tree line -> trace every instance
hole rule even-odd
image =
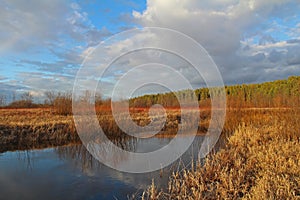
[[[251,84],[242,84],[229,86],[225,86],[226,97],[228,107],[291,107],[300,105],[300,76],[292,76],[285,80],[278,80],[270,82]],[[190,90],[185,90],[174,92],[155,94],[149,94],[129,99],[129,103],[130,107],[134,107],[145,108],[155,104],[160,104],[166,107],[180,107],[178,99],[188,101],[196,97],[200,107],[210,106],[211,96],[210,90],[207,88],[199,88],[194,91]],[[5,95],[0,95],[0,107],[17,108],[51,107],[59,114],[67,115],[72,113],[72,92],[66,92],[64,93],[60,92],[48,91],[44,93],[45,98],[44,102],[38,104],[34,102],[34,99],[32,94],[28,92],[23,93],[20,98],[7,104]],[[104,107],[102,106],[110,107],[111,100],[102,98],[101,94],[96,94],[95,99],[94,97],[96,107]],[[86,91],[76,100],[89,103],[92,98],[90,92]]]
[[[228,107],[292,107],[300,104],[300,76],[292,76],[285,80],[278,80],[270,82],[261,83],[253,84],[241,84],[229,86],[225,86],[225,89],[227,104]],[[167,107],[178,107],[179,105],[178,101],[176,96],[183,100],[189,100],[194,93],[198,101],[200,106],[210,106],[211,94],[209,88],[199,88],[194,91],[188,90],[179,91],[174,93],[170,92],[168,93],[160,94],[146,95],[130,99],[130,105],[134,107],[148,107],[154,104],[161,104]]]

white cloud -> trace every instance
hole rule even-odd
[[[180,1],[168,0],[161,1],[157,0],[147,0],[147,9],[142,12],[132,12],[135,21],[143,26],[154,26],[170,28],[180,31],[190,36],[195,39],[206,48],[213,57],[219,67],[226,84],[239,83],[246,83],[272,80],[289,76],[300,72],[296,67],[300,67],[299,57],[295,52],[300,47],[297,40],[278,40],[271,35],[284,26],[275,26],[273,17],[277,16],[285,20],[296,13],[286,12],[293,10],[293,1],[273,0],[275,1],[239,1],[235,0],[229,1],[202,1],[182,0]],[[173,56],[156,50],[157,55],[152,51],[137,52],[120,58],[105,72],[106,80],[110,80],[107,91],[111,91],[113,87],[112,83],[118,81],[121,75],[139,64],[155,62],[168,65],[179,71],[196,87],[203,84],[203,80],[192,70],[190,65]],[[93,50],[100,55],[106,55],[107,57],[117,57],[133,47],[143,45],[147,47],[159,43],[171,48],[179,42],[184,51],[188,52],[189,48],[183,43],[175,39],[169,44],[167,40],[161,39],[164,35],[158,35],[151,33],[145,33],[138,35],[130,36],[123,40],[114,40],[114,43],[107,45],[105,50],[90,49],[85,50],[84,55]],[[143,79],[150,77],[154,77],[158,79],[169,79],[171,83],[172,77],[166,77],[158,71],[155,73],[150,73],[144,69],[140,69],[135,78],[136,83]],[[99,65],[97,69],[100,70],[107,66]],[[177,84],[177,88],[181,88],[179,83],[174,81],[173,85]],[[101,57],[100,60],[92,60],[96,63],[101,63]],[[133,87],[134,83],[131,84],[126,87]],[[283,12],[278,8],[284,8]]]
[[[104,28],[101,30],[96,29],[88,19],[88,13],[82,12],[79,5],[75,3],[69,4],[65,1],[56,0],[46,1],[38,1],[32,0],[28,1],[16,0],[12,1],[8,0],[1,1],[0,12],[0,33],[1,31],[0,40],[1,44],[0,51],[1,54],[15,52],[31,51],[37,48],[68,48],[70,44],[70,39],[74,42],[95,42],[95,40],[99,41],[102,37],[110,34],[108,30]]]
[[[7,53],[11,51],[21,51],[41,45],[45,45],[51,40],[59,40],[59,34],[60,30],[65,28],[61,22],[62,20],[62,16],[67,12],[68,8],[66,4],[56,0],[52,1],[8,1],[4,0],[1,4],[0,11],[0,18],[2,19],[0,22],[0,30],[2,34],[0,38],[1,44],[1,53],[5,52]]]
[[[148,0],[146,9],[142,12],[133,11],[130,24],[134,22],[142,26],[156,26],[174,29],[189,35],[205,47],[218,65],[226,83],[236,83],[272,80],[278,78],[285,78],[289,75],[300,75],[300,58],[299,54],[300,48],[300,23],[293,28],[290,22],[299,21],[300,4],[296,1],[290,0],[214,0],[208,1],[186,0]],[[25,59],[18,59],[17,64],[34,66],[34,70],[42,73],[36,74],[27,71],[18,74],[19,82],[7,82],[14,87],[18,84],[25,84],[27,88],[35,90],[42,89],[60,88],[64,90],[72,89],[72,78],[84,58],[95,49],[95,45],[103,38],[108,36],[112,33],[105,27],[99,29],[90,21],[88,13],[83,12],[79,5],[58,0],[48,1],[40,1],[2,0],[0,4],[0,55],[4,56],[26,52],[29,56]],[[147,62],[156,61],[173,67],[184,74],[195,86],[199,86],[203,81],[195,76],[194,72],[189,70],[188,64],[163,52],[144,51],[119,59],[105,74],[109,78],[106,83],[112,88],[112,80],[117,81],[121,74],[135,66]],[[134,35],[134,41],[130,36],[124,40],[117,40],[113,43],[107,45],[104,55],[117,56],[134,46],[143,43],[146,47],[156,42],[166,43],[166,40],[160,39],[164,36],[148,33]],[[31,55],[40,50],[47,50],[55,59],[48,61]],[[141,72],[137,79],[142,79],[148,72]],[[188,47],[182,42],[182,48],[189,52]],[[180,41],[169,42],[169,47]],[[96,70],[106,67],[98,64]],[[160,79],[160,73],[155,74]],[[47,88],[43,88],[46,82]]]
[[[300,17],[298,13],[300,6],[297,2],[290,0],[268,0],[264,1],[254,0],[232,0],[224,1],[218,0],[206,1],[184,0],[180,1],[168,0],[163,1],[155,0],[148,0],[146,10],[139,12],[133,11],[132,15],[136,21],[144,26],[157,26],[171,28],[182,32],[192,37],[205,47],[212,56],[220,68],[226,83],[235,83],[263,81],[271,80],[275,77],[286,78],[286,76],[295,72],[295,70],[287,72],[291,63],[295,67],[300,67],[299,55],[295,54],[299,47],[299,43],[295,40],[287,41],[291,39],[300,38],[299,28],[284,24],[291,20],[296,20]],[[274,73],[269,73],[268,68],[275,68]],[[280,35],[283,35],[289,39],[280,38]],[[282,21],[277,23],[276,18]],[[285,68],[279,68],[282,66],[288,66]],[[279,52],[276,57],[275,52]],[[280,72],[284,69],[283,73]]]
[[[5,62],[0,64],[6,74],[13,74],[8,78],[13,79],[20,85],[16,85],[11,81],[7,83],[6,87],[10,89],[9,84],[17,90],[17,88],[24,89],[23,83],[29,90],[34,90],[44,85],[48,86],[53,85],[52,89],[61,88],[62,90],[67,88],[52,84],[48,84],[49,80],[43,76],[39,78],[33,74],[38,71],[45,75],[49,73],[56,76],[54,79],[60,79],[60,75],[74,75],[76,70],[82,61],[81,52],[86,48],[97,43],[105,37],[111,34],[105,27],[98,29],[92,24],[88,17],[88,14],[83,11],[77,3],[70,3],[66,1],[54,0],[37,1],[35,0],[24,1],[20,0],[4,0],[0,2],[0,56]],[[32,77],[24,76],[24,73],[32,74]],[[8,62],[11,66],[6,66]],[[64,84],[62,79],[60,84]],[[68,81],[66,85],[71,84]]]

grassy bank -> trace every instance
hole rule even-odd
[[[63,145],[73,143],[80,143],[80,139],[76,131],[74,120],[72,115],[58,115],[53,109],[47,108],[10,109],[0,109],[0,153],[9,150],[20,150],[54,146]],[[113,116],[112,115],[110,110],[99,110],[97,113],[99,124],[108,138],[113,139],[119,138],[125,136],[124,132],[117,125]],[[157,136],[160,137],[172,137],[177,133],[178,125],[184,123],[177,120],[181,112],[177,109],[173,109],[171,110],[167,110],[167,118],[164,126]],[[149,110],[143,109],[136,111],[131,111],[131,117],[123,118],[124,121],[128,120],[129,121],[133,120],[138,126],[147,126],[151,121],[148,111]],[[203,120],[199,124],[199,134],[203,133],[208,128],[204,128],[209,124],[209,114],[202,115]],[[189,124],[184,124],[187,129]],[[158,119],[157,124],[161,121]],[[131,131],[135,131],[132,128]]]
[[[44,93],[48,98],[43,105],[33,104],[33,100],[29,93],[23,94],[24,98],[10,103],[5,109],[0,109],[0,151],[33,148],[40,146],[55,145],[61,145],[80,141],[77,135],[72,115],[72,93],[49,92]],[[225,87],[227,102],[227,106],[226,121],[223,130],[223,135],[228,136],[232,134],[239,124],[243,123],[250,124],[261,124],[264,120],[268,120],[274,116],[287,120],[291,115],[292,108],[300,105],[299,87],[300,77],[289,77],[288,79],[258,84],[227,86]],[[184,135],[193,125],[196,118],[191,115],[185,120],[181,120],[181,115],[176,97],[173,93],[164,93],[166,94],[146,95],[130,99],[129,102],[131,108],[130,115],[121,119],[127,129],[133,132],[140,133],[140,130],[130,125],[132,119],[138,126],[146,126],[152,122],[152,128],[160,127],[161,116],[155,114],[154,118],[150,120],[148,111],[150,106],[158,103],[166,107],[166,121],[160,132],[155,136],[160,137],[173,137],[177,132],[179,126],[184,128]],[[101,95],[95,98],[95,104],[99,123],[106,135],[110,138],[123,137],[125,134],[117,125],[111,111],[111,99],[101,99]],[[203,88],[194,91],[197,97],[200,108],[200,120],[198,126],[198,133],[202,135],[206,133],[210,123],[211,115],[210,109],[211,105],[211,95],[208,88]],[[86,90],[86,94],[73,102],[89,103],[91,93]],[[175,93],[183,99],[188,100],[192,93],[192,91],[186,90]],[[299,119],[299,116],[295,116],[295,119]]]
[[[29,109],[0,109],[0,151],[37,148],[52,146],[63,145],[73,143],[80,143],[80,140],[77,134],[72,115],[58,115],[50,109],[40,108],[33,108]],[[291,109],[278,108],[270,109],[248,109],[228,109],[226,115],[227,116],[223,130],[223,135],[230,135],[240,123],[244,122],[248,124],[252,123],[261,123],[265,120],[271,120],[275,116],[285,118],[290,117]],[[189,121],[184,121],[180,120],[180,110],[172,108],[167,110],[166,122],[162,129],[155,137],[174,137],[177,133],[179,125],[188,129],[192,123],[193,119]],[[119,138],[125,136],[124,132],[119,128],[109,110],[100,110],[97,113],[99,124],[107,136],[112,139]],[[147,108],[139,110],[131,110],[131,117],[122,120],[133,120],[138,126],[147,126],[151,121]],[[209,109],[202,109],[200,112],[200,120],[198,126],[198,134],[205,134],[210,123],[211,113]],[[160,120],[158,120],[152,124],[155,128],[155,123],[159,124]]]
[[[277,111],[264,111],[254,110],[245,114],[246,111],[239,111],[235,116],[231,114],[231,120],[227,121],[225,128],[231,129],[231,125],[235,125],[235,131],[228,139],[226,147],[217,153],[208,157],[205,162],[204,167],[199,164],[191,169],[173,173],[169,180],[168,188],[156,188],[154,181],[140,199],[300,199],[300,125],[297,121],[299,118],[299,110],[291,109],[279,112]]]
[[[63,116],[54,114],[50,109],[42,109],[0,109],[0,152],[11,150],[20,150],[53,146],[62,145],[79,142],[79,138],[76,132],[74,124],[71,116]]]

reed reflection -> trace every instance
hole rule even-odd
[[[76,166],[80,167],[84,171],[88,169],[89,170],[95,170],[100,167],[102,166],[103,168],[103,164],[94,158],[94,156],[88,151],[84,145],[79,144],[75,145],[63,146],[54,148],[55,154],[56,152],[60,159],[68,160],[73,162]],[[114,145],[116,145],[124,150],[129,151],[135,151],[136,149],[137,143],[137,139],[132,137],[124,137],[120,138],[111,140],[112,141]],[[93,147],[89,144],[89,148],[98,148],[97,151],[101,151],[102,153],[106,153],[109,157],[114,159],[114,163],[118,164],[119,163],[127,159],[124,157],[119,156],[117,152],[112,151],[112,148],[110,148],[106,145],[103,144],[102,145],[100,141],[99,143]]]

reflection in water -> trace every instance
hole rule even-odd
[[[101,166],[101,163],[92,156],[89,151],[87,151],[86,147],[82,145],[71,145],[73,146],[61,147],[56,147],[54,151],[58,154],[59,158],[74,161],[76,165],[81,165],[82,170],[85,170],[87,168],[95,169],[97,167]],[[90,151],[94,149],[94,152],[100,152],[104,155],[106,155],[107,159],[113,159],[112,163],[113,162],[117,165],[123,161],[127,160],[127,157],[121,155],[114,151],[113,152],[114,148],[110,148],[110,146],[104,144],[104,143],[98,142],[100,143],[95,143],[95,145],[89,144],[88,145]],[[137,138],[128,137],[127,138],[115,139],[113,140],[113,144],[126,151],[130,151],[132,152],[136,151],[137,142]]]
[[[26,151],[19,151],[17,152],[17,156],[18,160],[19,160],[24,163],[24,168],[25,166],[28,170],[32,170],[33,168],[34,163],[34,159],[32,159],[32,152],[28,150],[24,150]]]
[[[0,199],[98,199],[127,199],[127,195],[141,192],[151,183],[152,178],[158,186],[166,187],[167,180],[171,171],[179,169],[178,163],[167,167],[160,171],[142,174],[132,174],[119,172],[104,165],[94,159],[84,146],[80,145],[67,146],[37,150],[13,152],[7,152],[0,155]],[[128,151],[139,152],[146,152],[155,150],[169,143],[171,138],[150,138],[148,139],[133,139],[114,142],[122,143],[122,148]],[[199,149],[203,137],[197,137],[190,150],[182,156],[182,166],[188,167],[193,156],[195,158]],[[116,163],[124,162],[127,158],[114,156]],[[186,138],[182,137],[183,141]],[[114,153],[107,151],[109,153]]]

